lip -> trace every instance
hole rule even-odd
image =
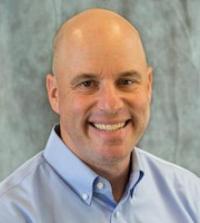
[[[106,145],[113,146],[117,146],[121,145],[126,141],[126,137],[132,133],[131,120],[129,120],[131,119],[127,120],[125,125],[121,128],[111,131],[99,129],[95,127],[91,124],[87,125],[89,126],[88,132],[90,137],[94,139],[96,139],[97,143],[103,144],[105,147]],[[107,121],[106,123],[108,123]],[[110,121],[109,123],[111,123]]]
[[[90,121],[89,124],[92,128],[99,132],[112,133],[114,133],[122,130],[126,128],[126,127],[131,121],[131,119],[125,119],[127,120],[119,121],[111,121],[107,122],[103,121]],[[119,127],[115,129],[114,126],[119,126]],[[102,129],[97,127],[97,126],[102,127]],[[113,130],[112,128],[113,125]]]

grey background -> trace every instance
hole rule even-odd
[[[140,31],[142,35],[149,62],[154,67],[154,85],[151,122],[143,139],[140,144],[143,149],[191,170],[200,176],[200,166],[199,162],[200,156],[200,130],[200,78],[199,74],[200,66],[200,0],[187,0],[125,0],[121,1],[113,0],[78,0],[74,1],[70,0],[0,0],[0,115],[0,179],[4,178],[18,166],[43,148],[45,144],[53,124],[58,120],[49,107],[45,90],[45,76],[51,69],[51,48],[52,40],[56,30],[63,21],[83,9],[94,7],[101,7],[114,10],[132,21]]]

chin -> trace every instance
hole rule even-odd
[[[133,149],[127,149],[127,146],[125,150],[124,147],[114,146],[111,149],[111,146],[108,146],[107,150],[104,146],[103,151],[101,150],[99,154],[99,155],[101,158],[102,159],[113,161],[122,160],[131,154],[132,150]]]

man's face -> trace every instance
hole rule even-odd
[[[60,57],[57,70],[58,74],[55,81],[56,85],[55,89],[56,93],[56,106],[52,107],[60,116],[61,135],[64,142],[80,159],[91,165],[97,163],[99,164],[109,162],[121,161],[129,158],[131,152],[143,133],[147,125],[149,117],[149,109],[151,94],[151,71],[146,66],[144,62],[140,47],[135,44],[127,42],[127,43],[110,42],[103,45],[94,41],[89,44],[83,45],[75,44],[71,44],[60,50]]]

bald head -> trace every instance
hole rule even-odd
[[[90,9],[75,16],[62,25],[56,36],[54,44],[54,50],[53,71],[55,75],[47,75],[47,85],[49,100],[53,109],[60,117],[60,126],[62,139],[74,153],[84,161],[91,166],[96,166],[96,170],[101,166],[113,167],[113,163],[122,165],[126,165],[130,160],[130,153],[142,135],[149,119],[149,108],[151,96],[151,69],[147,66],[144,52],[140,37],[136,29],[127,21],[117,14],[107,10],[99,9]],[[102,128],[102,126],[123,126],[111,131]]]
[[[127,42],[131,44],[131,42],[137,46],[138,53],[141,55],[144,64],[146,64],[146,59],[144,51],[140,37],[138,31],[129,22],[119,15],[111,11],[103,9],[89,9],[73,17],[64,23],[58,31],[55,37],[54,42],[53,68],[53,73],[56,74],[60,71],[57,70],[62,59],[61,57],[64,51],[68,51],[70,57],[70,50],[73,50],[72,45],[74,48],[85,49],[89,46],[90,48],[92,47],[100,53],[99,49],[103,48],[104,50],[110,47],[117,47],[118,44],[126,43]]]

